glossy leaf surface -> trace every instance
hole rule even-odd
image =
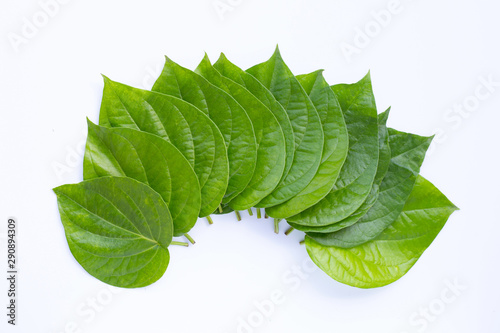
[[[130,128],[154,134],[172,143],[184,156],[192,166],[198,178],[201,190],[201,207],[199,216],[203,217],[211,214],[220,203],[226,190],[229,174],[229,168],[224,140],[217,126],[201,111],[192,105],[175,97],[134,88],[105,78],[105,83],[99,120],[100,126]]]
[[[286,218],[297,214],[312,206],[321,200],[330,192],[338,177],[347,155],[349,145],[347,129],[340,106],[336,97],[329,85],[324,78],[321,71],[317,71],[310,74],[297,76],[298,80],[310,98],[318,113],[321,121],[324,135],[324,143],[321,163],[315,175],[309,184],[295,196],[287,201],[278,205],[265,209],[269,216],[276,218]]]
[[[256,207],[271,207],[284,202],[292,198],[302,191],[311,181],[315,175],[321,162],[324,140],[323,132],[319,115],[309,97],[298,81],[282,59],[277,49],[273,56],[267,61],[248,69],[247,72],[257,78],[274,96],[287,112],[294,132],[295,150],[293,163],[288,173],[281,179],[280,183],[272,193],[261,201]]]
[[[179,236],[189,231],[196,224],[201,204],[200,190],[197,178],[189,163],[179,151],[172,144],[157,136],[148,133],[126,128],[108,128],[92,124],[89,120],[88,124],[89,129],[84,161],[84,180],[108,176],[128,177],[144,183],[160,194],[168,207],[174,223],[174,235]]]
[[[170,259],[168,247],[172,239],[173,229],[173,222],[167,207],[160,195],[144,184],[130,178],[104,177],[82,182],[78,184],[64,185],[53,189],[57,196],[60,215],[70,249],[75,258],[85,270],[98,279],[113,286],[128,288],[144,287],[153,283],[164,274]]]
[[[177,97],[192,104],[207,114],[219,128],[224,138],[227,150],[229,165],[229,181],[222,203],[228,203],[246,188],[252,178],[256,166],[257,154],[257,148],[255,135],[252,124],[245,110],[228,94],[210,83],[203,77],[177,64],[167,57],[165,65],[161,74],[153,86],[154,91]]]
[[[378,115],[379,151],[379,158],[377,171],[371,191],[367,198],[363,203],[353,214],[342,220],[326,226],[304,226],[290,222],[288,223],[295,228],[302,231],[312,233],[331,233],[343,229],[352,225],[359,221],[373,205],[376,201],[378,197],[380,185],[387,172],[391,157],[388,131],[386,124],[390,110],[388,110]]]
[[[401,213],[393,224],[373,240],[360,246],[348,249],[324,246],[306,236],[306,243],[307,251],[314,262],[325,272],[335,280],[358,288],[372,288],[384,286],[393,282],[404,276],[434,240],[450,216],[457,208],[432,184],[420,175]]]
[[[274,115],[263,103],[245,88],[237,83],[228,78],[221,75],[211,64],[206,55],[195,71],[203,76],[211,83],[224,91],[230,95],[241,105],[248,115],[252,123],[256,138],[257,150],[257,157],[255,170],[251,180],[244,190],[235,197],[229,202],[229,206],[236,210],[244,210],[252,207],[273,191],[282,177],[285,166],[286,152],[285,141],[281,127]]]
[[[274,114],[280,125],[284,136],[286,148],[286,160],[283,177],[288,174],[294,159],[295,146],[294,139],[294,134],[290,120],[286,112],[280,103],[276,100],[271,92],[265,87],[253,76],[232,63],[223,54],[221,56],[213,66],[219,73],[244,87],[257,98]]]
[[[389,129],[389,141],[391,152],[391,159],[387,173],[380,186],[378,198],[368,212],[355,224],[349,227],[333,233],[323,234],[311,234],[311,237],[320,243],[326,245],[348,248],[360,245],[375,238],[394,222],[402,210],[406,201],[412,190],[416,180],[426,152],[433,137],[424,137],[412,134]]]
[[[307,226],[325,226],[343,220],[356,211],[367,198],[372,188],[378,164],[378,127],[376,107],[372,89],[370,76],[369,74],[355,84],[341,84],[332,87],[340,103],[344,116],[349,136],[349,149],[347,157],[336,183],[329,194],[314,206],[297,215],[287,218],[291,222]]]

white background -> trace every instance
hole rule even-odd
[[[42,7],[36,0],[0,0],[0,233],[1,271],[5,271],[5,237],[7,217],[15,216],[19,224],[19,292],[18,325],[14,329],[6,324],[6,287],[4,273],[0,273],[0,332],[148,332],[205,333],[236,332],[239,318],[254,320],[252,332],[373,332],[377,333],[450,332],[500,332],[500,290],[498,286],[498,266],[500,222],[497,209],[500,205],[498,162],[500,85],[478,101],[474,92],[488,93],[480,78],[500,82],[499,3],[491,0],[401,0],[399,9],[382,29],[371,14],[391,7],[389,0],[221,0],[233,9],[219,15],[212,0],[172,1],[68,0],[44,23]],[[293,272],[308,259],[298,231],[288,237],[273,234],[271,220],[258,220],[243,213],[244,221],[237,224],[234,215],[215,217],[213,227],[201,220],[191,233],[198,243],[188,248],[171,248],[171,263],[163,279],[148,288],[111,294],[107,286],[87,274],[70,255],[51,187],[81,181],[81,146],[86,136],[86,117],[97,122],[102,86],[101,73],[128,84],[149,88],[160,71],[165,54],[186,67],[194,68],[206,52],[214,62],[221,51],[244,69],[267,59],[278,43],[284,58],[296,75],[323,68],[330,83],[355,82],[371,69],[379,112],[392,105],[389,126],[423,135],[439,134],[421,173],[437,185],[461,210],[453,215],[437,239],[408,274],[390,286],[373,290],[361,290],[339,284],[318,269],[304,276]],[[261,324],[255,303],[265,301],[278,289],[285,298]],[[446,285],[454,282],[466,287],[442,307],[441,295],[454,296]],[[23,36],[23,25],[38,19],[39,29]],[[371,37],[363,43],[355,36],[368,27]],[[350,58],[340,50],[348,44],[358,49]],[[17,47],[9,41],[15,35],[26,39]],[[428,320],[418,313],[430,307]],[[463,107],[462,115],[453,111],[455,104]]]

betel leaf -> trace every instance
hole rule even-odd
[[[282,59],[278,48],[272,57],[267,61],[248,69],[247,72],[254,76],[269,90],[285,109],[291,122],[294,133],[295,147],[294,159],[290,170],[282,179],[274,191],[255,206],[263,208],[274,206],[292,198],[305,188],[313,178],[317,171],[320,163],[323,149],[324,137],[319,115],[309,97],[293,74]]]
[[[371,191],[367,198],[363,203],[353,214],[342,220],[326,226],[304,226],[290,222],[288,223],[293,227],[304,232],[323,233],[329,233],[337,231],[350,226],[357,222],[371,208],[378,198],[379,191],[379,187],[388,169],[391,157],[388,130],[386,124],[390,109],[378,115],[379,157],[377,171]]]
[[[291,123],[286,112],[283,107],[274,97],[271,92],[260,83],[256,78],[235,65],[226,58],[224,54],[221,54],[218,60],[213,66],[222,75],[243,86],[257,98],[274,114],[280,125],[284,136],[286,147],[286,161],[283,176],[287,175],[293,163],[295,148],[294,135]]]
[[[96,125],[88,120],[88,137],[86,147],[83,172],[85,180],[107,176],[128,177],[144,183],[160,194],[167,205],[173,219],[175,236],[181,236],[190,230],[196,223],[200,207],[200,190],[197,178],[189,163],[179,151],[170,143],[158,136],[128,128],[108,128]]]
[[[191,104],[175,97],[162,94],[134,88],[111,80],[104,76],[104,88],[99,121],[100,126],[130,128],[154,134],[172,143],[184,156],[192,166],[198,178],[201,190],[201,207],[199,217],[209,216],[219,205],[226,190],[229,174],[229,169],[226,150],[223,137],[216,125],[201,111]]]
[[[432,184],[420,175],[402,211],[394,223],[373,240],[362,245],[348,249],[325,246],[306,236],[306,246],[310,257],[322,270],[335,280],[348,285],[361,288],[372,288],[384,286],[393,282],[404,276],[434,240],[445,224],[451,214],[458,208],[454,205]]]
[[[294,197],[283,203],[266,209],[268,215],[275,218],[286,218],[297,214],[317,203],[330,192],[337,179],[343,164],[347,156],[348,146],[348,135],[345,122],[337,98],[324,78],[321,71],[317,71],[310,74],[297,76],[298,80],[310,98],[318,113],[320,118],[324,134],[324,143],[321,163],[316,174],[308,185]]]
[[[225,141],[229,163],[229,181],[222,203],[227,203],[244,190],[252,178],[255,169],[257,156],[257,149],[255,135],[252,124],[246,112],[229,94],[209,83],[206,79],[190,70],[182,67],[166,57],[165,65],[161,74],[153,86],[153,90],[180,98],[194,105],[208,115],[221,131]]]
[[[349,136],[349,148],[348,155],[335,185],[330,193],[314,206],[297,215],[287,218],[287,220],[306,226],[325,226],[343,220],[356,211],[363,203],[371,191],[378,165],[378,128],[376,107],[372,89],[370,75],[368,74],[359,82],[352,84],[340,84],[332,87],[340,103],[344,116]]]
[[[144,287],[157,281],[165,272],[169,262],[169,252],[167,248],[172,241],[173,223],[168,209],[160,195],[146,185],[130,178],[114,177],[103,177],[81,182],[77,184],[64,185],[54,189],[58,199],[59,210],[70,250],[75,258],[86,271],[98,279],[113,286],[128,288]]]
[[[402,210],[407,199],[411,192],[416,180],[426,152],[433,137],[424,137],[412,134],[389,129],[389,141],[391,152],[391,159],[388,170],[380,186],[378,198],[368,212],[355,224],[349,227],[333,233],[311,233],[310,236],[323,245],[349,248],[363,244],[375,238],[394,222]]]
[[[235,210],[245,210],[252,207],[261,201],[265,197],[272,192],[279,182],[284,171],[286,154],[285,141],[281,127],[274,115],[265,105],[244,87],[229,79],[221,75],[211,64],[207,54],[194,72],[201,75],[214,85],[223,90],[230,95],[241,105],[248,115],[252,123],[255,134],[257,147],[257,157],[255,170],[252,178],[244,190],[231,200],[228,205]]]

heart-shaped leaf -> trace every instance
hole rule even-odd
[[[63,185],[54,189],[58,199],[59,210],[70,249],[75,258],[89,274],[110,285],[127,288],[136,288],[150,285],[159,279],[165,272],[170,259],[168,247],[172,240],[173,224],[169,211],[161,196],[146,185],[130,178],[104,177],[82,182],[78,184]]]
[[[310,257],[321,269],[334,279],[348,285],[361,288],[372,288],[384,286],[393,282],[404,276],[434,240],[450,216],[457,208],[430,182],[419,176],[413,189],[401,213],[394,223],[373,240],[362,245],[348,249],[326,246],[316,242],[311,237],[306,237],[306,246]]]

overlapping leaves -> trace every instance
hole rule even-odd
[[[169,264],[168,246],[173,243],[171,237],[185,235],[195,224],[198,217],[206,217],[215,212],[221,214],[240,210],[265,208],[267,214],[276,220],[285,219],[294,227],[305,232],[307,251],[315,263],[335,280],[361,288],[379,287],[397,280],[409,270],[434,239],[456,207],[432,184],[418,174],[431,139],[386,128],[389,111],[377,114],[370,75],[353,84],[328,85],[321,71],[295,77],[277,50],[270,59],[245,71],[233,64],[223,54],[213,65],[206,55],[194,72],[167,58],[164,69],[151,91],[141,90],[104,78],[104,90],[98,126],[88,121],[89,130],[84,161],[84,182],[55,188],[60,214],[70,249],[77,260],[89,273],[102,281],[117,286],[131,288],[149,285],[161,277]]]

